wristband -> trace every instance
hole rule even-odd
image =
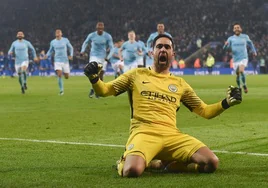
[[[228,103],[226,98],[223,100],[222,100],[221,104],[224,109],[228,109],[230,106]]]
[[[99,76],[96,77],[92,79],[90,79],[91,84],[94,84],[98,82],[99,78]]]

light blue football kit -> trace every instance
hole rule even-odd
[[[89,62],[95,61],[103,65],[103,70],[106,71],[107,63],[105,60],[107,56],[107,50],[110,49],[110,53],[113,47],[113,40],[110,34],[104,31],[100,36],[97,32],[97,31],[94,32],[90,33],[87,37],[82,46],[81,53],[84,53],[89,43],[90,43],[91,47],[90,51],[90,55]]]
[[[32,44],[28,41],[24,39],[20,40],[17,40],[13,42],[8,52],[8,54],[13,54],[15,58],[15,69],[16,71],[19,75],[19,82],[21,86],[22,91],[23,95],[24,93],[27,88],[27,77],[26,70],[23,70],[20,68],[25,67],[27,68],[29,65],[29,48],[31,52],[34,59],[35,57],[36,59],[36,52]]]
[[[124,70],[124,72],[125,72],[134,68],[137,68],[137,61],[138,53],[142,51],[142,47],[141,46],[138,42],[134,41],[134,42],[133,42],[128,41],[124,42],[121,48],[121,51],[123,51]]]
[[[54,69],[57,70],[55,71],[60,70],[67,74],[70,73],[69,61],[68,56],[74,57],[73,56],[73,48],[70,42],[67,38],[62,37],[61,39],[55,39],[51,41],[49,50],[48,51],[46,55],[49,57],[50,56],[54,53]],[[64,90],[62,77],[58,77],[58,83],[60,90],[60,94],[62,95]],[[69,51],[69,55],[68,53]]]
[[[233,57],[234,67],[233,67],[236,72],[237,72],[237,76],[236,81],[239,88],[240,86],[240,79],[241,79],[243,83],[243,87],[245,91],[245,93],[247,93],[246,80],[244,72],[239,73],[239,71],[238,70],[240,65],[244,65],[244,67],[247,67],[248,62],[248,58],[247,45],[250,47],[252,52],[256,54],[256,50],[254,46],[248,35],[240,33],[242,34],[239,35],[234,35],[228,38],[227,43],[228,44],[223,46],[224,49],[229,48],[231,48],[232,53]]]

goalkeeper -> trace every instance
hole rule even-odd
[[[196,94],[192,88],[188,85],[184,79],[175,76],[169,72],[170,65],[174,58],[174,44],[172,38],[164,34],[160,34],[153,40],[153,52],[154,62],[152,68],[142,68],[134,69],[123,74],[119,77],[111,82],[105,83],[100,80],[98,74],[102,67],[95,62],[91,62],[86,65],[84,72],[89,79],[96,93],[100,96],[106,97],[112,95],[116,96],[127,91],[129,95],[131,111],[131,119],[130,134],[126,146],[125,151],[120,161],[118,161],[117,168],[119,175],[123,177],[136,177],[141,175],[146,168],[161,168],[171,172],[191,172],[212,173],[217,169],[219,161],[217,157],[204,143],[189,135],[182,133],[176,126],[176,113],[179,109],[182,102],[189,110],[205,118],[209,119],[219,115],[231,106],[241,103],[241,89],[229,85],[226,98],[219,102],[209,105],[203,102]]]

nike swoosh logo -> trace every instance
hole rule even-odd
[[[145,81],[141,82],[144,84],[150,83],[151,82]]]

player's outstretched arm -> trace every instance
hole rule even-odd
[[[67,40],[67,48],[69,51],[69,59],[72,60],[73,58],[73,53],[74,51],[73,47],[68,39]]]
[[[115,90],[112,85],[111,83],[105,83],[99,79],[99,74],[102,69],[102,65],[97,63],[98,62],[91,62],[87,64],[84,69],[84,73],[88,78],[91,83],[94,90],[95,90],[96,94],[102,97],[104,97],[114,95],[116,94]]]
[[[186,107],[191,111],[192,111],[201,116],[207,119],[209,119],[213,118],[217,116],[223,112],[231,106],[233,106],[242,102],[241,90],[238,88],[233,86],[229,86],[227,91],[227,95],[225,99],[217,103],[211,104],[209,105],[203,102],[196,94],[191,87],[187,84],[186,83],[185,88],[186,88],[183,95],[182,96],[181,100]]]
[[[34,58],[34,61],[36,62],[40,61],[39,60],[36,54],[36,51],[33,46],[29,41],[28,43],[28,47],[31,51]]]
[[[87,47],[90,42],[91,42],[92,34],[89,34],[84,42],[83,41],[82,47],[80,53],[83,54],[84,54]]]
[[[54,48],[52,42],[50,42],[50,47],[46,54],[45,58],[48,59],[46,58],[50,57],[53,52],[54,52]]]
[[[230,48],[231,44],[231,41],[230,36],[224,44],[223,49],[224,50],[225,50],[229,48]]]
[[[241,89],[238,88],[233,86],[229,86],[227,91],[227,95],[225,99],[219,102],[214,104],[208,105],[202,102],[201,105],[197,106],[193,111],[199,115],[207,119],[209,119],[213,118],[217,116],[230,107],[241,103],[242,101]]]
[[[250,39],[248,35],[247,37],[247,44],[250,48],[254,56],[257,56],[257,52],[255,47],[253,43]]]
[[[9,55],[13,55],[15,49],[14,44],[14,42],[13,42],[8,52]]]

